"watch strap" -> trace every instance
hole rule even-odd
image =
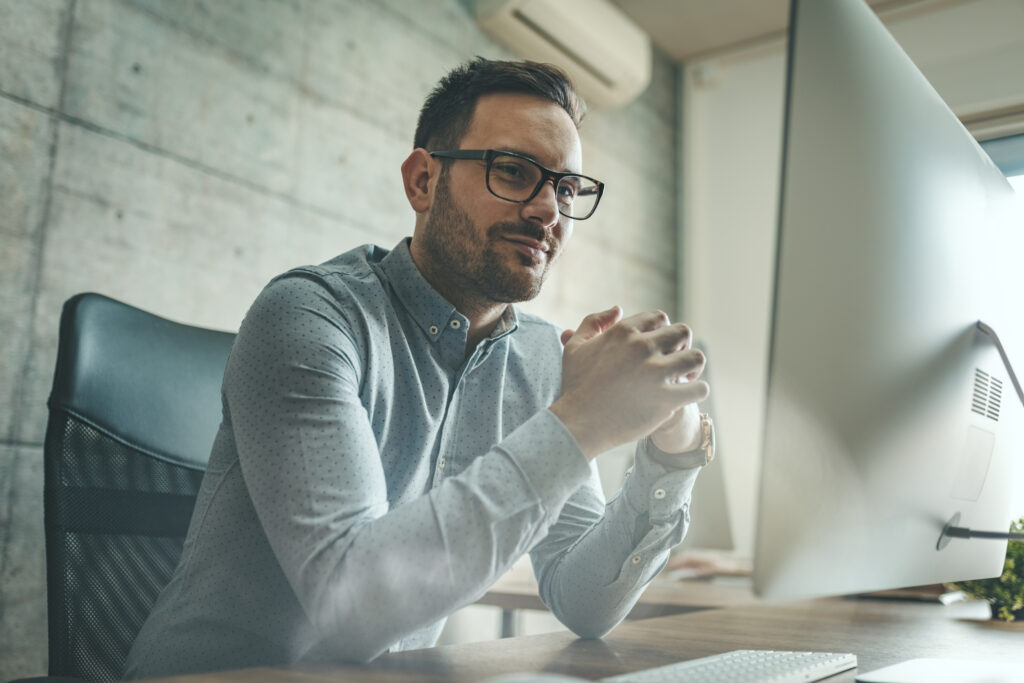
[[[658,448],[649,436],[646,440],[646,446],[655,455],[657,460],[664,463],[672,463],[674,467],[683,468],[701,467],[709,463],[714,459],[715,451],[715,431],[713,421],[708,413],[700,413],[700,420],[701,437],[700,444],[696,449],[679,453],[667,453]]]

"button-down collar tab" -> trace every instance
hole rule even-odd
[[[409,238],[405,238],[382,259],[379,266],[385,279],[405,308],[423,330],[435,341],[441,337],[441,333],[448,325],[447,320],[459,315],[452,304],[433,288],[422,275],[412,258],[409,246]]]
[[[512,333],[518,328],[518,318],[514,306],[508,305],[489,336],[489,338],[495,340]]]

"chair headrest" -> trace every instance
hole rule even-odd
[[[204,470],[213,440],[221,421],[220,389],[225,366],[235,335],[173,322],[99,294],[87,293],[74,296],[64,304],[60,326],[58,357],[49,407],[65,410],[123,442],[173,463]]]

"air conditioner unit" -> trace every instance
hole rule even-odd
[[[649,36],[625,14],[607,0],[475,0],[477,22],[491,37],[524,59],[553,63],[566,71],[588,104],[596,108],[621,106],[633,99],[647,87],[651,74],[651,46]]]

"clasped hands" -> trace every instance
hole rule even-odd
[[[688,326],[670,321],[663,311],[649,311],[623,319],[621,309],[617,306],[602,312],[588,315],[576,329],[562,332],[563,354],[562,394],[549,408],[568,427],[588,460],[620,444],[650,436],[654,444],[664,455],[654,456],[666,466],[672,466],[671,454],[683,453],[698,448],[701,438],[699,413],[696,404],[709,395],[709,385],[700,379],[706,361],[703,352],[691,348],[692,334]]]

